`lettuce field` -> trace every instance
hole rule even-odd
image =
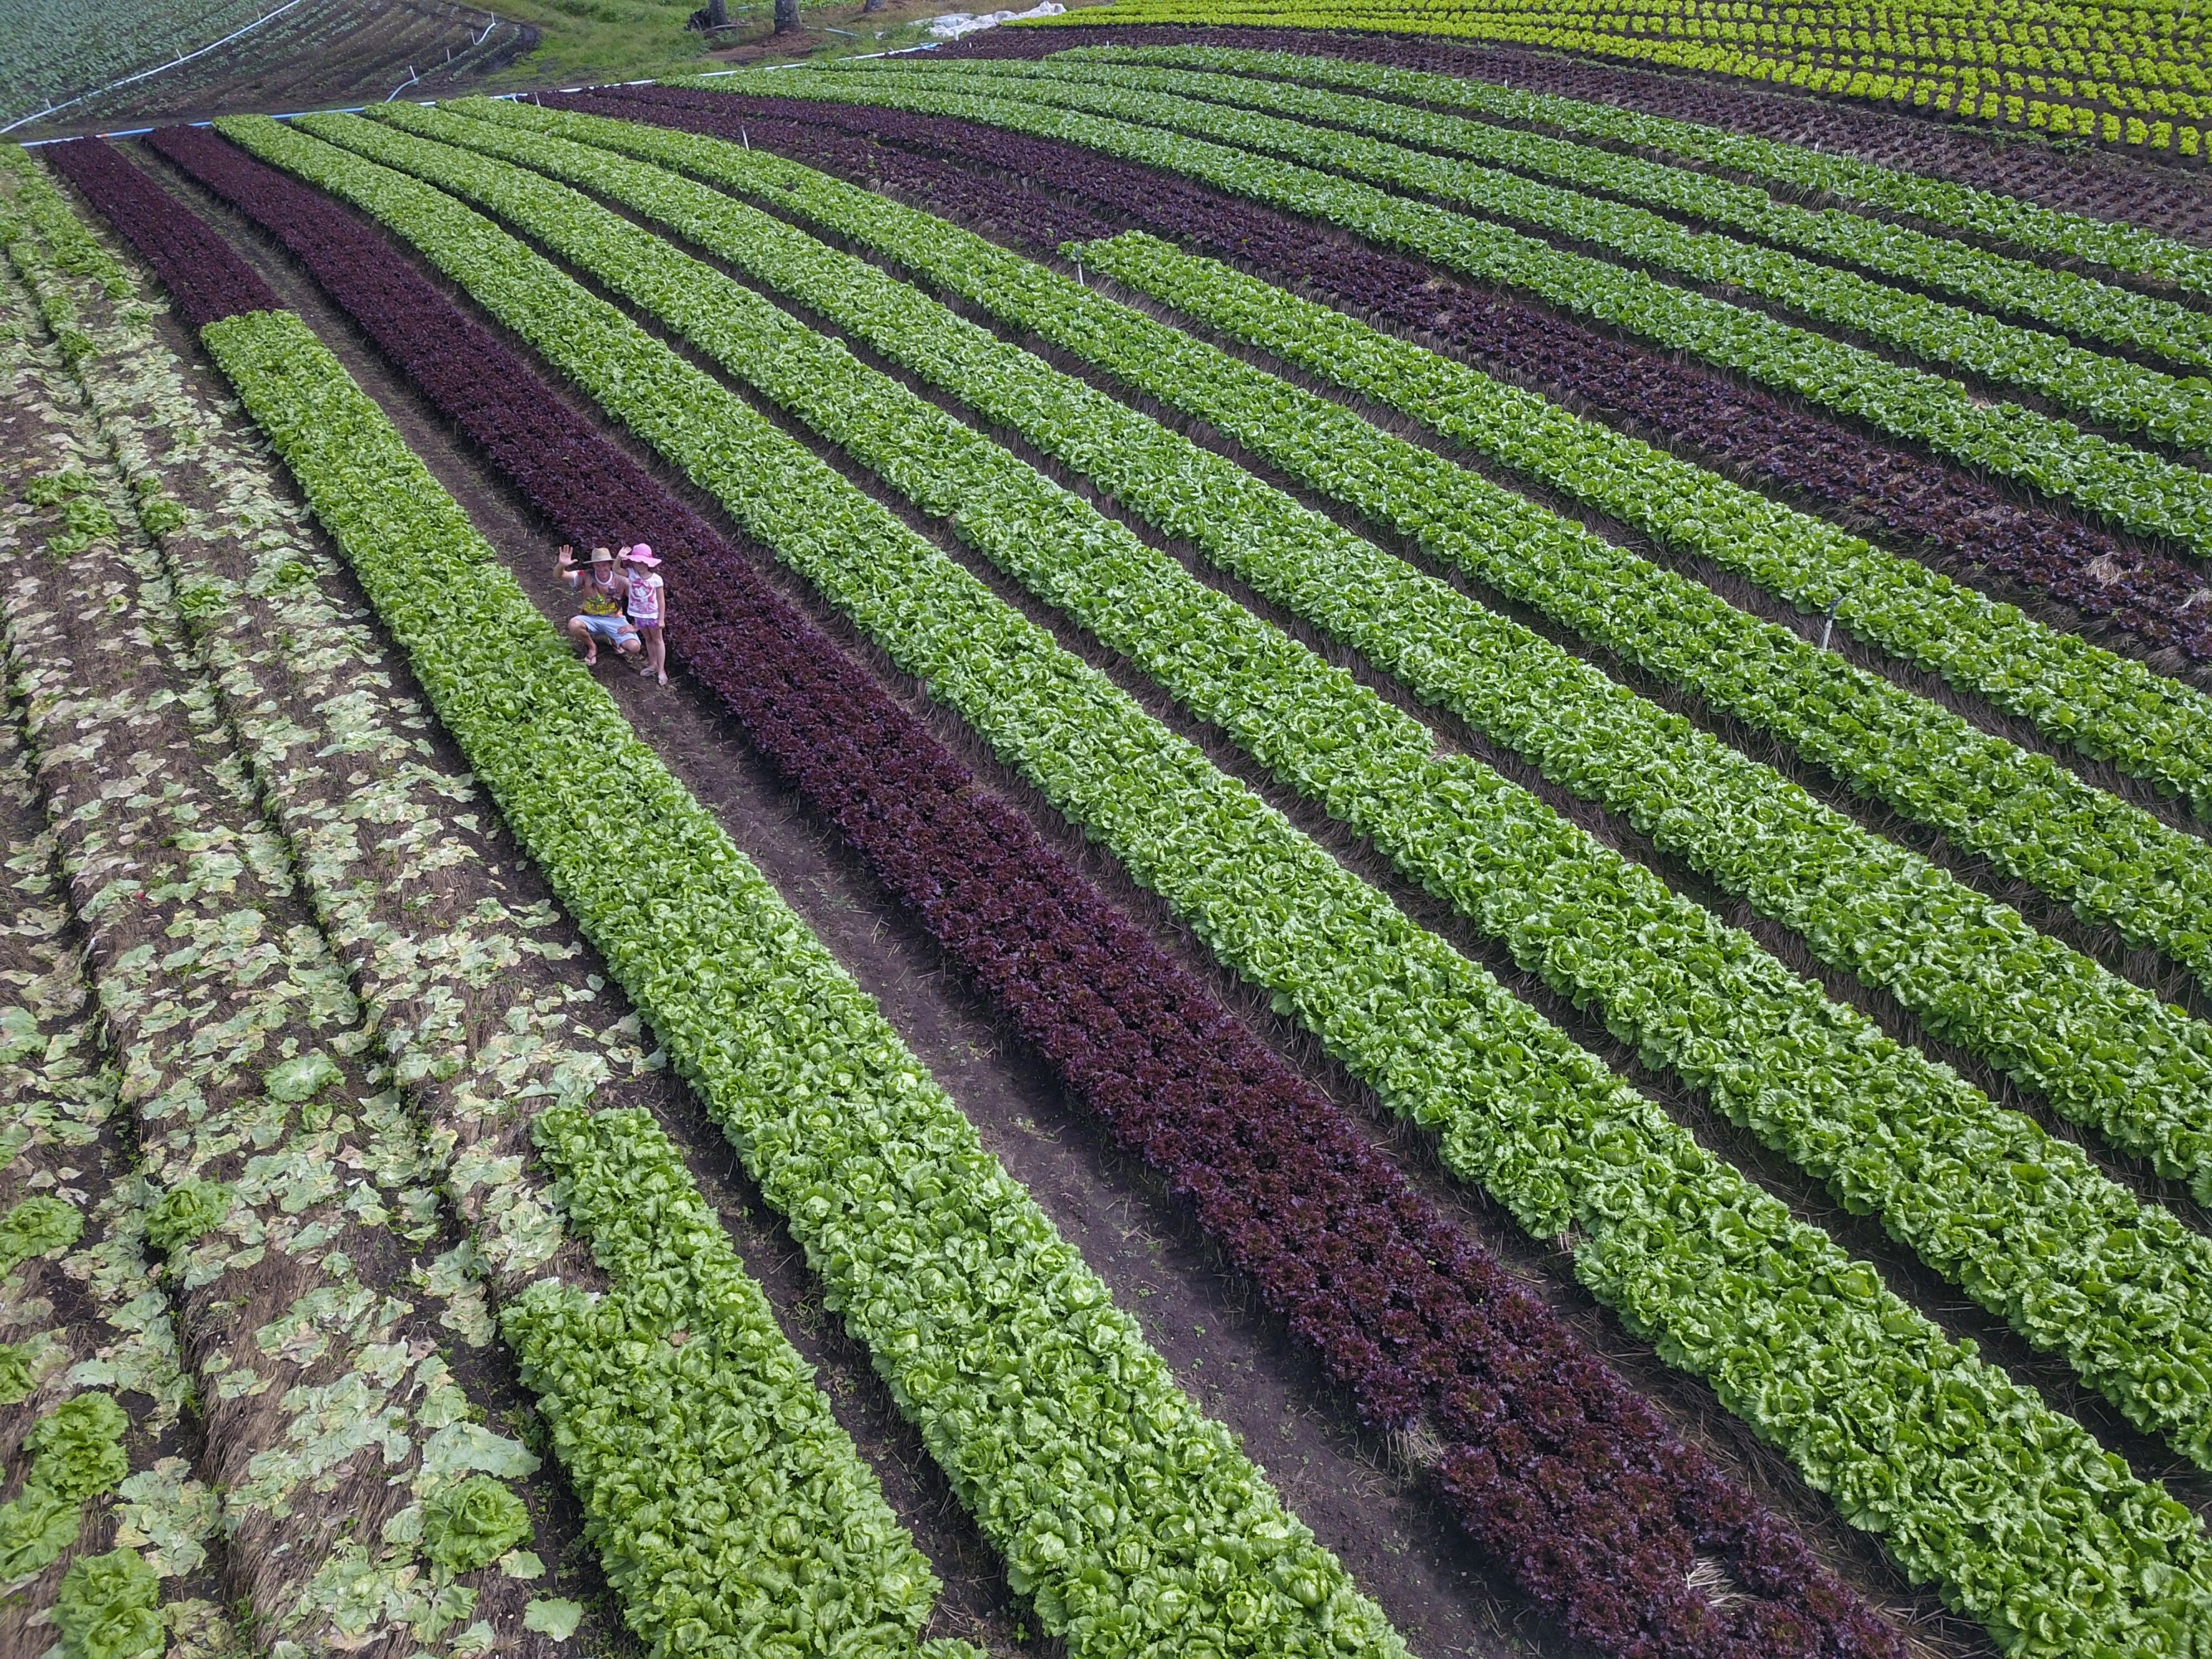
[[[0,151],[0,1656],[1197,1659],[2212,1657],[2212,204],[2186,124],[2097,153],[1853,107],[1839,12],[1735,7],[1735,34],[1683,10],[1110,6],[927,51],[534,94],[178,125]],[[2197,118],[2202,77],[2185,20],[2054,4],[1986,20],[1923,6],[1910,74],[1963,100],[1980,38],[2118,64],[2074,100]],[[650,542],[665,574],[668,684],[576,651],[553,550]],[[1842,101],[1750,93],[1680,69],[1779,80]]]

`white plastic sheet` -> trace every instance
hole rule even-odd
[[[939,15],[929,21],[928,32],[935,39],[951,40],[1012,20],[1045,17],[1061,14],[1066,9],[1054,0],[1041,0],[1041,3],[1024,12],[1005,10],[979,15],[955,11]]]

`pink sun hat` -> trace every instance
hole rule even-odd
[[[639,544],[624,550],[624,556],[631,562],[649,567],[657,565],[661,562],[648,544]]]

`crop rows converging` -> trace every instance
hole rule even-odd
[[[823,531],[871,508],[757,416],[566,276],[445,198],[271,125],[244,125],[234,134],[371,206],[651,440],[832,597],[902,665],[919,672],[1000,750],[1187,916],[1224,960],[1282,999],[1401,1111],[1443,1129],[1447,1164],[1486,1183],[1540,1235],[1579,1226],[1592,1236],[1575,1255],[1577,1273],[1661,1333],[1828,1479],[1849,1485],[1850,1446],[1820,1446],[1817,1429],[1856,1426],[1845,1401],[1895,1393],[1900,1338],[1931,1385],[1948,1372],[2001,1413],[2005,1385],[1883,1295],[1856,1310],[1847,1260],[1653,1113],[1474,965],[1366,889],[960,568],[873,507],[879,533],[854,547]],[[1814,1292],[1809,1306],[1755,1316],[1775,1339],[1827,1351],[1833,1395],[1790,1398],[1753,1376],[1728,1377],[1726,1340],[1710,1322],[1727,1318],[1728,1260],[1744,1249]],[[735,445],[749,433],[849,505],[809,502]],[[1739,1219],[1734,1237],[1665,1224],[1684,1183]],[[939,501],[993,501],[994,478],[975,468],[933,491]],[[1955,1557],[1962,1587],[1994,1562],[1954,1530],[1937,1547]],[[397,143],[369,124],[336,117],[314,127],[377,149]],[[1237,856],[1226,869],[1176,829],[1205,822]],[[873,429],[888,444],[927,422],[910,404]],[[702,292],[696,268],[662,290],[674,305]],[[961,529],[980,542],[994,528],[986,512],[964,512]],[[811,387],[830,359],[798,357]],[[628,242],[628,227],[602,212],[603,232]],[[1009,487],[1021,487],[1000,464],[979,457]],[[489,180],[495,165],[455,161]]]
[[[1584,839],[1485,768],[1431,760],[1431,735],[1406,716],[1395,717],[1373,694],[1347,684],[1167,560],[1095,520],[1079,534],[1060,527],[1075,512],[1056,518],[1022,472],[993,461],[978,447],[963,478],[965,501],[989,501],[1003,509],[1002,529],[993,538],[976,516],[963,533],[1048,601],[1060,606],[1144,669],[1194,712],[1218,725],[1273,773],[1379,843],[1408,878],[1451,900],[1577,1000],[1595,1000],[1618,1031],[1636,1022],[1637,982],[1651,972],[1686,975],[1720,1005],[1745,1011],[1744,1028],[1734,1034],[1708,1033],[1720,1050],[1705,1065],[1662,1020],[1633,1030],[1647,1057],[1663,1054],[1734,1114],[1754,1123],[1760,1115],[1750,1101],[1730,1098],[1725,1066],[1738,1060],[1777,1072],[1782,1043],[1794,1026],[1828,1021],[1827,1006],[1813,987],[1790,981],[1778,963],[1727,937],[1708,915],[1672,896],[1650,873]],[[1114,408],[1092,406],[1103,430],[1083,433],[1081,388],[1052,384],[1047,370],[1024,398],[1014,378],[1024,372],[1019,355],[978,334],[969,337],[986,359],[972,380],[939,372],[939,384],[965,387],[993,419],[1060,453],[1114,454],[1121,465],[1092,470],[1094,481],[1170,532],[1206,543],[1207,524],[1266,522],[1267,504],[1237,499],[1201,456],[1164,443],[1158,465],[1143,467],[1146,434],[1111,424]],[[1923,1075],[1910,1082],[1887,1075],[1897,1054],[1869,1023],[1852,1031],[1840,1009],[1833,1018],[1850,1033],[1829,1048],[1812,1078],[1786,1090],[1808,1103],[1849,1073],[1843,1053],[1861,1053],[1884,1079],[1844,1085],[1845,1092],[1931,1097],[1948,1091],[1945,1081]],[[2130,1266],[2100,1249],[2094,1272],[2100,1280],[2134,1286],[2148,1274],[2176,1287],[2197,1277],[2197,1248],[2178,1227],[2168,1231],[2112,1189],[2120,1236],[2144,1242],[2163,1232],[2166,1247]],[[1819,1130],[1841,1125],[1816,1116],[1756,1125],[1856,1201],[1888,1212],[1883,1196],[1898,1181],[1871,1161],[1836,1163],[1816,1150]],[[1322,568],[1321,587],[1340,596],[1364,592],[1378,627],[1357,635],[1326,611],[1314,613],[1374,652],[1374,641],[1419,641],[1424,621],[1419,604],[1389,607],[1389,572],[1355,564]],[[924,306],[911,320],[920,337],[880,321],[866,336],[880,351],[918,361],[931,349],[939,366],[957,361],[950,319]],[[2015,1253],[2047,1228],[1979,1177],[1971,1177],[1983,1216],[2012,1212],[1975,1254]],[[1313,606],[1288,574],[1261,556],[1226,562],[1291,608]],[[786,281],[801,284],[814,309],[867,330],[869,320],[831,291],[782,267]],[[1104,542],[1094,574],[1036,558],[1042,549]],[[839,365],[829,359],[794,364],[793,387],[832,388]],[[917,400],[880,428],[904,437],[933,424]],[[2038,1293],[2025,1278],[2015,1289],[2021,1300],[1999,1308],[2031,1331],[2041,1322],[2030,1310]],[[539,137],[515,149],[566,172],[570,152]],[[774,271],[776,236],[772,224],[757,227],[749,240],[762,269]],[[2094,1378],[2103,1370],[2085,1327],[2073,1326],[2077,1365]],[[1948,1136],[1960,1136],[1978,1108],[1960,1101],[1936,1112]],[[2063,1181],[2075,1202],[2094,1199],[2097,1181],[2085,1164]],[[1639,941],[1679,929],[1679,947],[1659,946],[1638,973]],[[1540,672],[1541,648],[1532,637],[1522,656],[1537,660],[1498,676],[1518,681]],[[2026,1131],[1988,1118],[1997,1140],[2021,1152]],[[1025,428],[1024,411],[1048,406],[1057,414],[1055,429]],[[1185,511],[1178,520],[1157,508],[1171,483],[1180,486]],[[1577,934],[1595,947],[1586,957],[1561,951],[1562,940]],[[2166,1334],[2166,1346],[2186,1351],[2195,1340],[2179,1326]],[[595,170],[632,179],[639,170],[609,162]],[[2160,1425],[2189,1442],[2193,1434],[2172,1417]],[[702,270],[687,285],[695,300],[710,283]],[[714,204],[693,191],[690,205],[712,214]],[[686,331],[712,351],[711,337],[696,327]],[[1453,651],[1453,642],[1431,635],[1431,649]],[[961,441],[947,422],[935,443]],[[2132,1389],[2112,1383],[2124,1410]],[[1941,1155],[1932,1146],[1911,1154],[1917,1161]],[[848,270],[867,289],[866,268]],[[442,126],[447,117],[405,118]],[[881,296],[884,310],[898,302],[895,292]],[[920,506],[931,497],[907,485]],[[872,451],[868,464],[889,473]]]
[[[851,675],[824,709],[774,689],[797,665],[763,659],[746,637],[767,623],[775,635],[809,631],[742,573],[716,568],[725,550],[703,526],[682,532],[686,580],[714,597],[720,625],[682,645],[693,672],[711,685],[891,883],[921,896],[915,842],[937,851],[937,873],[963,885],[926,903],[933,932],[1007,999],[1016,1018],[1135,1149],[1195,1194],[1206,1169],[1216,1204],[1231,1202],[1220,1173],[1235,1169],[1250,1183],[1233,1201],[1256,1208],[1235,1245],[1286,1311],[1303,1314],[1326,1362],[1351,1384],[1373,1420],[1403,1424],[1421,1410],[1453,1411],[1418,1381],[1417,1353],[1454,1371],[1497,1376],[1512,1419],[1522,1419],[1528,1383],[1492,1369],[1497,1343],[1478,1326],[1423,1341],[1377,1322],[1383,1309],[1296,1279],[1291,1238],[1268,1246],[1281,1229],[1299,1225],[1298,1243],[1354,1241],[1337,1229],[1358,1229],[1354,1261],[1399,1245],[1421,1254],[1445,1253],[1431,1285],[1407,1285],[1448,1329],[1452,1305],[1505,1294],[1504,1310],[1530,1343],[1562,1345],[1532,1304],[1505,1291],[1498,1272],[1451,1240],[1450,1224],[1360,1154],[1332,1110],[1249,1041],[1225,1056],[1207,1056],[1188,1027],[1197,988],[1097,902],[1082,903],[1080,883],[1003,811],[977,818],[958,801],[964,771],[940,751],[925,758],[898,751],[934,748],[902,709]],[[196,135],[163,141],[165,149],[262,214],[309,258],[321,283],[387,339],[431,291],[397,295],[360,274],[374,235],[313,198],[295,202],[237,153]],[[1201,1125],[1175,1126],[1109,1069],[1110,1052],[1056,1012],[1078,982],[1153,1060],[1154,1076],[1225,1096],[1239,1110],[1207,1137]],[[526,382],[529,372],[459,323],[445,342],[396,337],[393,349],[433,375],[441,405],[467,419],[465,387],[487,368]],[[483,441],[507,471],[565,518],[575,502],[529,460],[534,434],[483,428]],[[1002,932],[1024,924],[1076,955],[1041,979],[1006,957]],[[690,515],[611,453],[592,471],[641,494],[625,513],[682,520]],[[1565,1424],[1549,1426],[1538,1469],[1571,1482],[1568,1510],[1607,1504],[1584,1473],[1558,1468]],[[1309,1175],[1334,1176],[1328,1219],[1273,1185],[1294,1180],[1288,1164],[1256,1162],[1272,1149]],[[1654,1537],[1649,1583],[1665,1584],[1665,1563],[1686,1565],[1698,1537],[1718,1534],[1707,1498],[1707,1516],[1688,1536]],[[1633,1401],[1581,1364],[1589,1407],[1638,1418]],[[1583,1431],[1625,1440],[1619,1472],[1668,1466],[1633,1449],[1654,1425]],[[862,814],[854,792],[878,764],[889,769],[875,812]],[[1553,1507],[1540,1485],[1508,1477],[1504,1488],[1524,1504]],[[1572,1616],[1587,1622],[1611,1596],[1583,1585]],[[1664,1607],[1636,1614],[1664,1626],[1682,1612]],[[1696,1459],[1668,1480],[1701,1479]],[[1475,1506],[1470,1518],[1493,1528],[1500,1517]],[[586,430],[561,435],[606,448]],[[1627,1614],[1616,1604],[1601,1616],[1615,1626]],[[914,794],[943,804],[921,815]]]
[[[1328,1656],[1584,1651],[1629,1659],[2212,1653],[2212,256],[2185,240],[1855,157],[1257,31],[1175,33],[1166,0],[1118,0],[1104,15],[941,53],[190,127],[0,154],[0,1644],[77,1659],[323,1652],[836,1656]],[[666,597],[667,684],[571,639],[552,551],[652,543]],[[1395,28],[1401,16],[1253,9],[1198,21]]]

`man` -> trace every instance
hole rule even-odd
[[[568,619],[568,632],[583,648],[585,665],[596,665],[600,643],[611,644],[622,656],[636,656],[643,651],[642,641],[624,614],[629,595],[628,583],[616,569],[612,553],[605,547],[594,549],[586,568],[575,564],[573,547],[564,544],[559,550],[557,573],[567,586],[581,593],[580,613]]]

